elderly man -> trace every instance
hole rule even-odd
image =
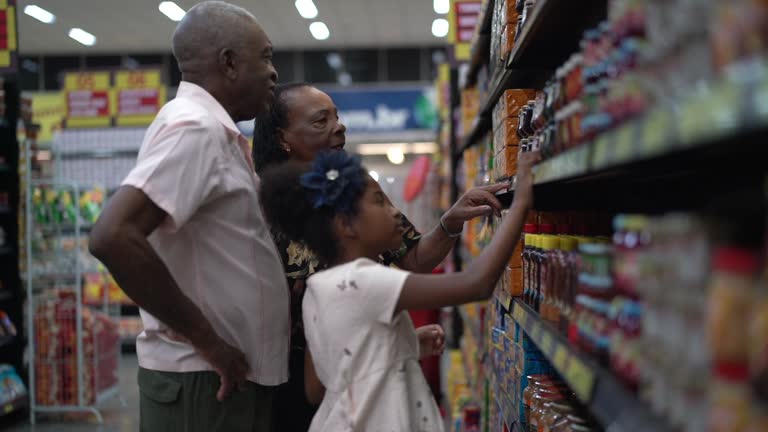
[[[270,426],[272,387],[287,381],[289,338],[289,297],[280,259],[263,218],[258,197],[259,180],[254,171],[247,141],[239,132],[234,122],[250,119],[268,108],[278,76],[272,64],[272,43],[252,15],[240,7],[211,0],[191,8],[173,34],[173,51],[183,75],[176,98],[164,106],[146,133],[136,166],[107,205],[91,235],[90,251],[105,264],[128,295],[140,306],[144,331],[138,338],[141,431],[267,431]]]

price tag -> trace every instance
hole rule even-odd
[[[642,151],[645,157],[657,154],[661,152],[666,144],[669,137],[668,133],[670,124],[670,113],[663,110],[654,110],[646,117],[643,127]]]
[[[534,170],[534,184],[539,184],[544,183],[550,181],[555,172],[553,168],[553,164],[551,159],[538,164]]]
[[[553,346],[553,342],[552,335],[547,331],[542,331],[541,338],[541,343],[540,347],[541,351],[548,355],[551,355]]]
[[[602,133],[597,139],[594,143],[594,150],[592,164],[592,168],[601,168],[605,166],[607,162],[608,158],[608,149],[610,145],[610,138],[612,134],[608,133]]]
[[[585,403],[589,403],[590,402],[595,382],[595,377],[594,372],[590,369],[577,357],[575,356],[570,358],[565,374],[567,380],[578,397]]]
[[[614,156],[612,162],[616,163],[629,161],[633,157],[634,133],[634,124],[630,124],[622,127],[618,130],[614,147]]]
[[[710,109],[707,111],[711,119],[705,126],[708,130],[712,130],[719,133],[724,133],[735,129],[738,125],[740,120],[739,109],[741,106],[741,88],[731,83],[726,83],[719,86],[714,90],[709,102]]]
[[[540,344],[541,336],[541,328],[539,324],[535,322],[531,325],[531,330],[529,335],[538,346]]]
[[[556,369],[561,372],[565,370],[567,365],[568,357],[568,352],[566,348],[562,345],[558,344],[555,350],[554,359],[553,363]]]
[[[519,305],[515,305],[514,308],[513,314],[513,318],[518,324],[523,325],[524,325],[525,321],[526,313]]]

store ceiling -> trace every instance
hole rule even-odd
[[[116,54],[170,51],[170,39],[176,24],[158,11],[159,0],[18,0],[20,12],[27,4],[35,4],[55,14],[57,20],[52,24],[44,24],[19,12],[19,46],[22,54],[112,53]],[[436,17],[431,0],[314,0],[320,14],[317,19],[327,23],[332,36],[323,42],[313,39],[308,30],[309,21],[299,15],[292,0],[230,0],[254,13],[263,25],[277,49],[307,49],[328,47],[379,46],[433,46],[441,42],[431,34],[431,24]],[[69,28],[79,27],[95,35],[97,39],[96,46],[86,47],[67,37]],[[186,10],[196,4],[198,0],[176,0],[177,4]]]

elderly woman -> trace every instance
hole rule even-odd
[[[255,122],[253,155],[256,171],[260,172],[270,166],[287,160],[312,161],[318,152],[326,150],[343,151],[346,141],[346,129],[339,119],[337,107],[328,95],[315,87],[305,83],[294,83],[277,86],[271,110],[257,118]],[[273,402],[274,431],[283,432],[304,432],[308,430],[316,408],[306,399],[304,382],[305,346],[301,308],[306,278],[326,266],[314,253],[302,245],[291,242],[278,232],[272,232],[281,255],[291,294],[291,308],[292,326],[289,382],[279,389]],[[493,194],[506,186],[496,185],[470,190],[449,210],[442,216],[438,226],[422,236],[403,215],[402,222],[405,227],[401,247],[380,256],[380,261],[387,266],[391,264],[413,272],[430,273],[446,256],[455,244],[456,237],[460,235],[464,222],[473,218],[499,211],[502,207]],[[418,329],[422,356],[442,353],[444,342],[442,330],[439,326],[427,326]]]

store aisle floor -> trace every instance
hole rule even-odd
[[[128,432],[135,432],[139,430],[138,416],[139,410],[139,396],[136,378],[138,363],[135,354],[126,354],[122,359],[119,374],[121,389],[120,396],[125,400],[125,406],[116,398],[106,402],[100,410],[104,418],[104,424],[96,424],[92,416],[83,420],[76,421],[72,420],[63,421],[55,418],[45,418],[38,415],[38,423],[34,426],[22,423],[11,428],[8,432]]]

